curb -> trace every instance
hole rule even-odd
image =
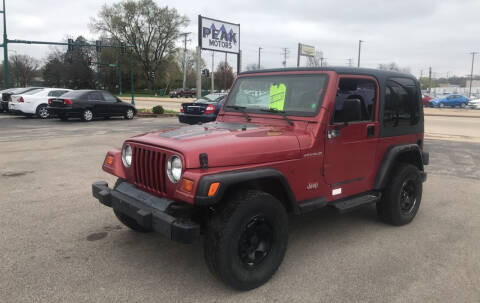
[[[424,113],[424,116],[432,116],[447,117],[451,117],[468,118],[480,118],[480,116],[472,115],[463,115],[445,114],[428,114]]]
[[[136,117],[139,118],[163,118],[176,117],[179,115],[177,114],[153,114],[147,113],[149,114],[137,114]]]

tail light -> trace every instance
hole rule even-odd
[[[206,114],[210,114],[214,112],[215,110],[215,106],[211,105],[208,105],[204,113]]]
[[[19,100],[19,102],[24,102],[24,98],[22,97],[20,97]]]
[[[48,104],[51,105],[52,103],[52,99],[48,99]]]
[[[180,112],[183,113],[184,113],[184,108],[182,103],[181,105]]]
[[[66,105],[72,105],[73,103],[74,102],[70,99],[64,99],[64,100],[63,104]]]

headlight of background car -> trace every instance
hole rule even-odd
[[[181,160],[178,156],[174,155],[169,158],[169,159],[167,163],[167,174],[169,178],[172,183],[176,183],[180,180],[182,173],[182,162]]]
[[[132,149],[130,145],[129,144],[125,144],[122,150],[122,161],[124,166],[126,167],[130,167],[132,159]]]

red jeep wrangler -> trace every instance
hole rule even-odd
[[[379,219],[394,225],[404,225],[413,220],[419,208],[422,195],[422,183],[427,178],[423,168],[428,162],[428,153],[423,152],[424,132],[423,109],[418,81],[411,75],[379,70],[328,67],[265,70],[241,73],[236,80],[216,122],[165,130],[138,136],[125,141],[122,148],[108,151],[103,166],[104,171],[119,177],[113,189],[105,181],[92,184],[93,196],[106,206],[111,207],[121,223],[138,232],[156,231],[175,241],[189,243],[203,235],[205,259],[211,272],[233,288],[245,290],[260,286],[274,274],[284,258],[288,237],[288,214],[301,214],[328,206],[344,212],[375,202]]]

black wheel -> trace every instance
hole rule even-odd
[[[134,118],[135,113],[133,109],[134,108],[128,108],[125,113],[124,116],[124,118],[130,120]]]
[[[50,115],[46,104],[42,104],[37,107],[36,112],[37,117],[41,118],[42,119],[46,119],[50,117]]]
[[[93,113],[90,109],[87,109],[83,110],[83,111],[81,115],[81,120],[84,121],[88,122],[93,120]]]
[[[269,194],[258,191],[246,191],[232,196],[220,209],[216,210],[207,225],[207,231],[204,242],[204,250],[206,263],[212,274],[234,289],[245,290],[256,288],[269,280],[280,266],[285,254],[288,238],[288,217],[285,209],[279,201]]]
[[[151,232],[152,230],[144,228],[137,223],[136,220],[126,215],[121,212],[114,209],[114,213],[118,220],[126,226],[133,230],[137,232],[146,233]],[[117,179],[117,180],[114,187],[115,188],[121,183],[125,181],[121,179]]]
[[[401,163],[403,164],[398,165],[389,183],[384,191],[382,199],[376,206],[378,215],[381,220],[387,223],[398,226],[404,225],[409,223],[413,220],[417,213],[421,202],[422,194],[422,182],[420,172],[415,165]]]
[[[66,121],[68,120],[68,116],[63,114],[64,115],[62,115],[57,116],[61,119],[59,120]]]

